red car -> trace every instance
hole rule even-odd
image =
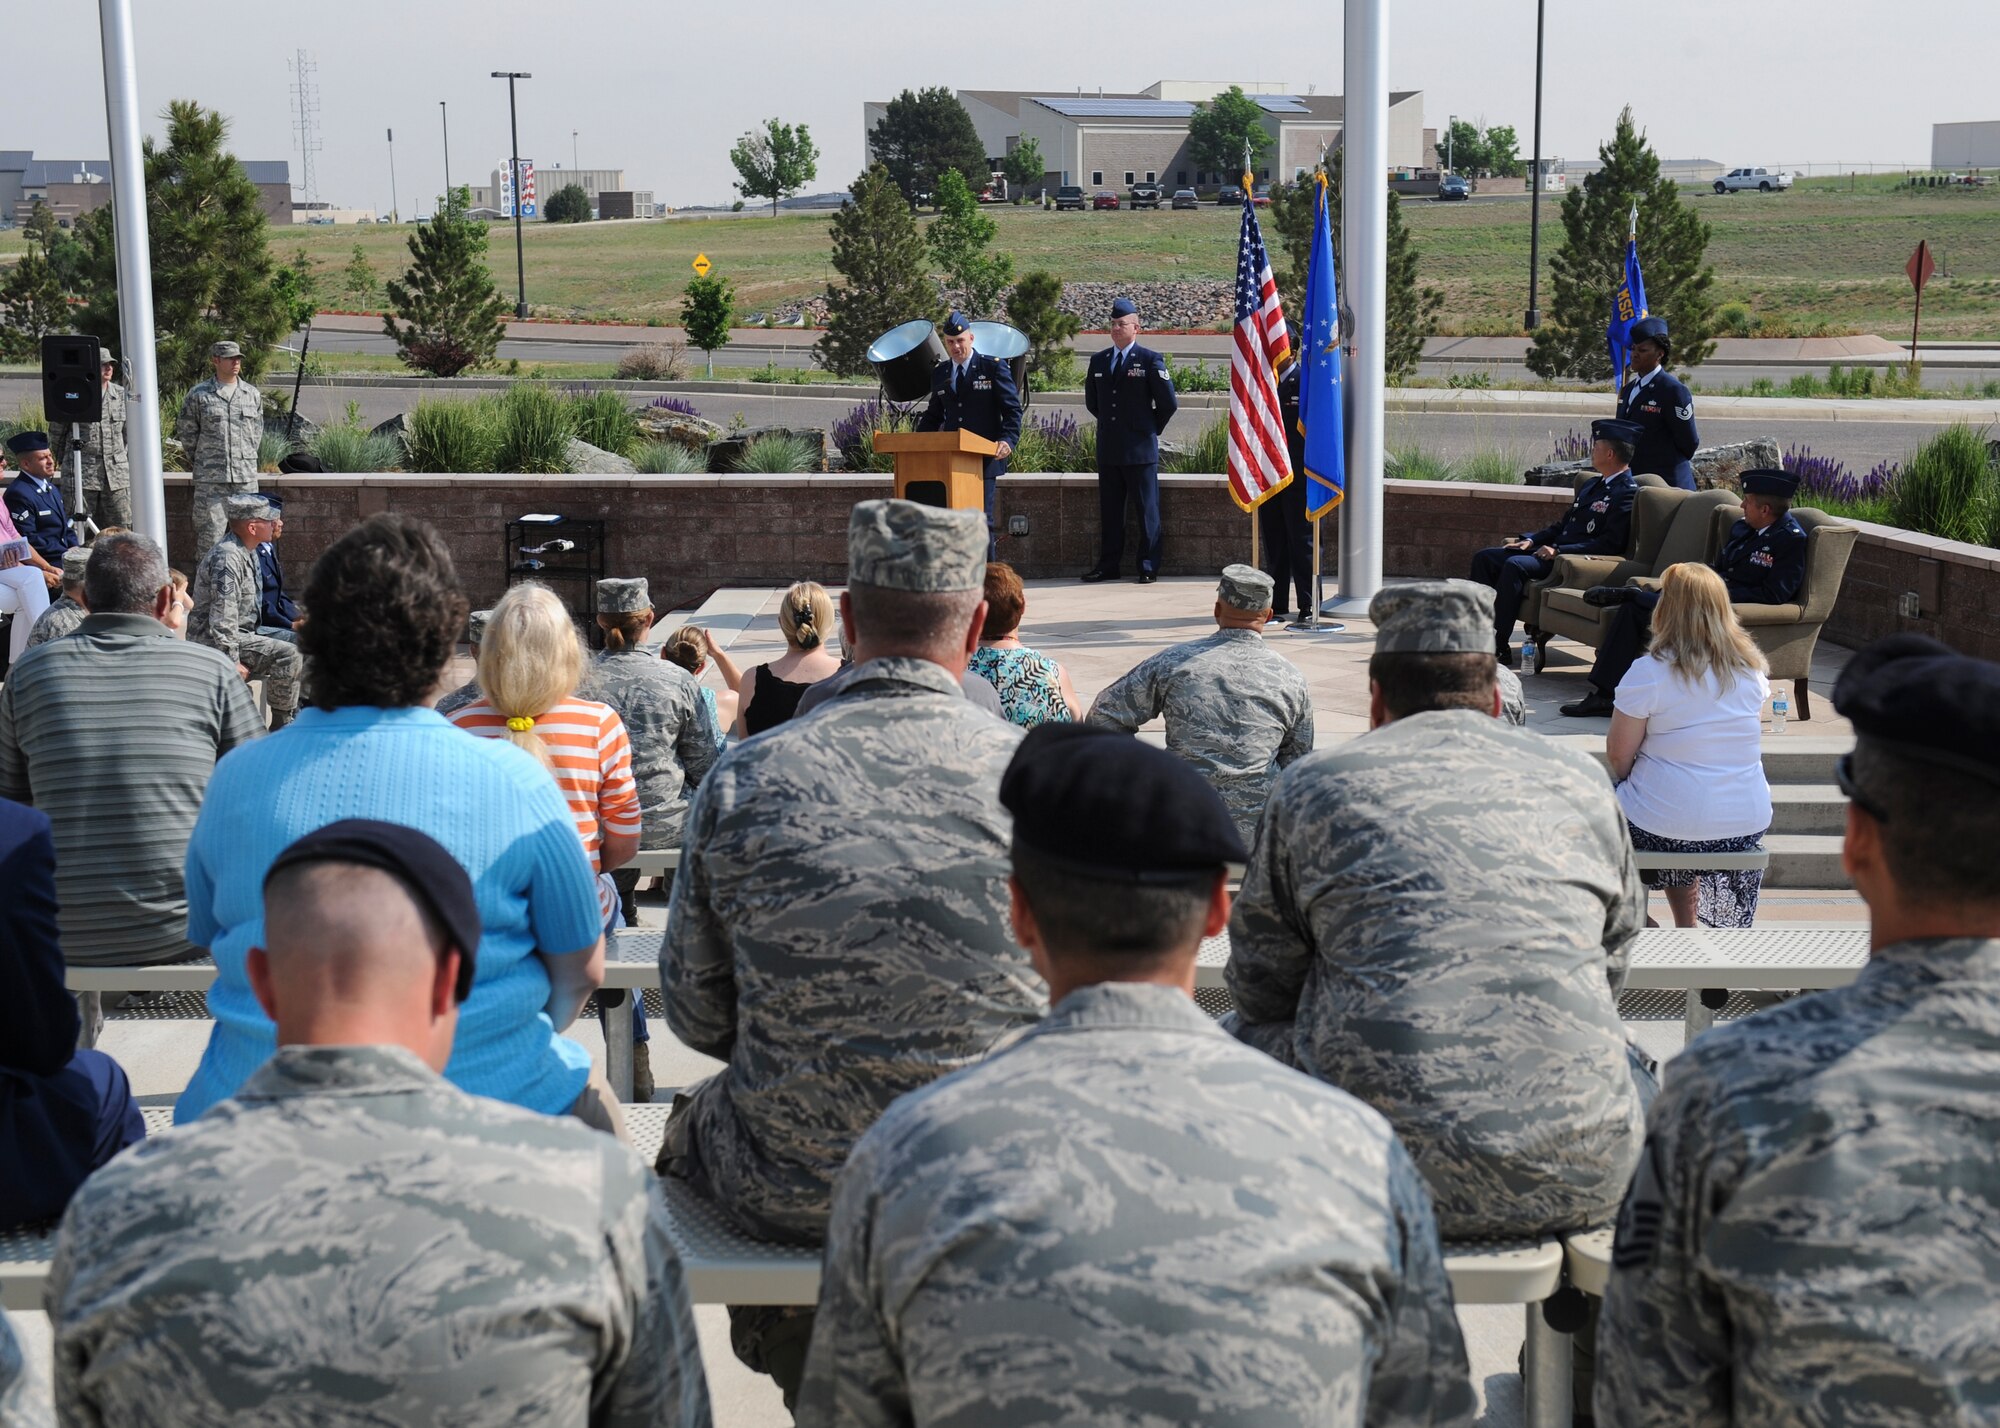
[[[1101,190],[1096,192],[1092,200],[1093,210],[1117,210],[1121,206],[1116,194],[1108,190]]]

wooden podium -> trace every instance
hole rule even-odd
[[[985,458],[998,452],[996,443],[969,431],[954,431],[901,433],[877,432],[874,441],[875,450],[895,454],[895,497],[938,507],[984,511],[983,469]]]

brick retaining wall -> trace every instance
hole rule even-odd
[[[647,576],[660,608],[690,605],[723,586],[779,586],[804,577],[835,585],[845,579],[845,514],[855,500],[890,494],[890,478],[876,475],[628,477],[388,475],[271,477],[267,487],[286,498],[286,569],[295,592],[324,546],[366,515],[390,509],[417,515],[445,532],[474,603],[490,604],[505,586],[501,541],[504,521],[533,510],[607,521],[607,567],[611,574]],[[2000,660],[2000,552],[1857,522],[1861,533],[1827,637],[1850,647],[1902,629],[1931,633],[1969,654]],[[1384,570],[1396,576],[1463,576],[1472,551],[1553,520],[1569,493],[1551,489],[1441,482],[1386,482]],[[1002,517],[1026,515],[1030,534],[1001,540],[1001,554],[1030,579],[1077,576],[1096,560],[1097,482],[1089,475],[1010,476],[1002,481]],[[1165,476],[1161,478],[1166,575],[1208,574],[1248,556],[1250,518],[1235,507],[1220,476]],[[187,477],[167,475],[170,540],[184,570],[191,550]],[[1902,592],[1919,594],[1922,614],[1912,619],[1895,613]],[[1323,533],[1329,568],[1338,546],[1337,519]],[[1128,529],[1127,566],[1137,546],[1137,529]]]

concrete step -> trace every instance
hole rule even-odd
[[[1808,834],[1840,836],[1844,833],[1847,800],[1836,784],[1773,784],[1773,834]]]
[[[1765,844],[1772,858],[1763,885],[1775,889],[1842,889],[1850,886],[1841,865],[1842,836],[1835,834],[1774,833],[1766,837]]]

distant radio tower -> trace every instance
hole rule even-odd
[[[314,157],[321,147],[319,127],[319,105],[316,80],[317,66],[305,49],[299,49],[292,64],[294,79],[291,89],[295,112],[296,143],[300,153],[300,176],[298,185],[302,203],[309,206],[317,199]]]

